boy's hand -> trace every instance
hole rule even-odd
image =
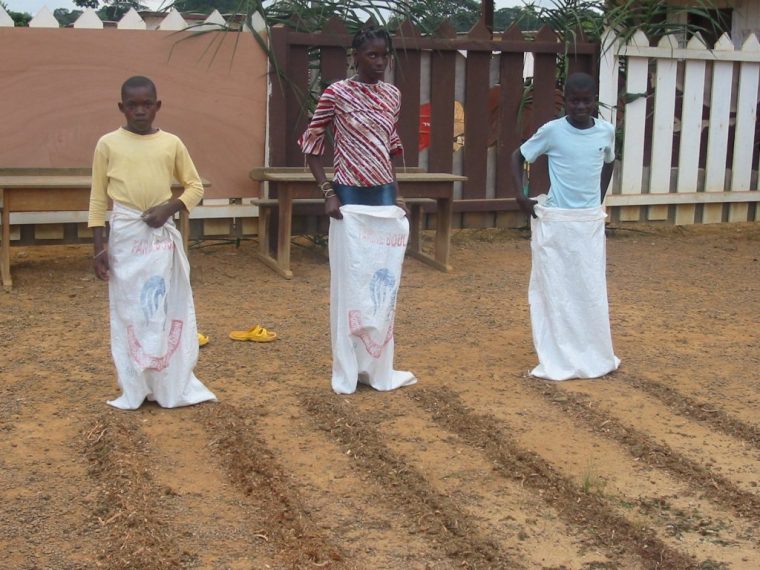
[[[142,213],[142,220],[149,226],[153,228],[159,228],[163,226],[171,216],[173,216],[176,211],[176,209],[171,202],[167,202],[167,203],[152,207]]]
[[[538,201],[527,197],[523,195],[519,195],[516,200],[519,207],[523,212],[530,215],[534,218],[538,218],[534,210],[535,205],[539,202]]]
[[[98,279],[105,281],[109,281],[109,270],[110,270],[107,251],[105,249],[101,249],[98,253],[95,254],[93,261],[94,270]]]
[[[341,204],[339,199],[338,199],[337,195],[332,195],[325,200],[325,213],[329,216],[335,219],[339,220],[343,218],[342,214],[340,211]]]

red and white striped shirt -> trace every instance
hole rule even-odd
[[[340,184],[365,187],[385,184],[394,181],[391,156],[404,152],[397,130],[401,101],[400,92],[394,85],[380,81],[370,85],[349,78],[332,84],[323,92],[309,126],[298,142],[304,154],[323,155],[326,130],[332,123],[334,134],[334,160],[335,174],[334,181]]]

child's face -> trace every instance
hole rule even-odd
[[[359,48],[354,55],[354,60],[358,75],[360,80],[367,83],[374,83],[384,78],[385,71],[389,61],[390,56],[387,45],[384,39],[380,38],[376,38],[368,41]]]
[[[593,90],[588,90],[581,89],[577,90],[570,90],[565,95],[565,103],[566,115],[571,124],[578,128],[587,128],[593,124],[592,116],[596,109],[596,95]]]
[[[126,88],[122,101],[118,104],[120,111],[124,114],[127,124],[126,128],[131,132],[138,134],[149,134],[154,132],[152,124],[158,111],[161,107],[161,101],[157,99],[154,90],[147,86]]]

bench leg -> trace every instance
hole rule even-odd
[[[259,244],[258,258],[261,262],[281,276],[287,279],[291,279],[293,275],[288,266],[283,266],[279,260],[280,256],[278,252],[278,258],[274,257],[271,250],[270,230],[273,207],[260,205],[259,208],[258,236]],[[289,238],[287,242],[289,246]],[[278,251],[280,246],[278,245]]]
[[[1,270],[3,287],[7,290],[12,289],[12,280],[10,270],[10,215],[4,195],[4,191],[0,188],[0,197],[3,197],[2,222],[2,241],[0,244],[0,266]]]
[[[279,204],[277,256],[277,262],[281,269],[280,275],[288,279],[292,278],[293,274],[290,268],[290,253],[292,222],[292,191],[288,184],[279,187],[278,205]]]
[[[452,269],[449,264],[451,231],[452,225],[452,200],[445,198],[437,199],[437,218],[436,223],[437,225],[435,251],[435,258],[448,272]]]
[[[451,222],[451,200],[438,198],[437,223],[435,238],[435,249],[433,257],[422,250],[422,242],[421,235],[423,223],[423,214],[421,205],[412,205],[412,218],[410,226],[410,246],[408,250],[409,255],[441,271],[447,272],[453,269],[448,263],[450,246]]]
[[[421,204],[412,204],[411,207],[410,232],[409,241],[409,252],[412,253],[418,254],[422,252],[422,240],[423,212]]]

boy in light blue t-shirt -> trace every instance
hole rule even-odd
[[[532,332],[539,363],[530,373],[534,376],[554,380],[600,377],[618,368],[620,361],[613,353],[607,300],[604,222],[605,214],[601,205],[612,175],[614,163],[614,126],[593,116],[596,109],[596,86],[593,77],[577,72],[567,79],[565,87],[565,116],[545,124],[511,156],[512,176],[517,202],[521,209],[532,216],[531,227],[532,266],[529,292]],[[524,161],[533,162],[543,153],[548,157],[550,188],[545,202],[541,203],[524,195],[522,191],[522,177]]]
[[[601,205],[612,175],[615,157],[614,146],[614,127],[610,123],[592,117],[597,107],[595,79],[585,73],[575,73],[568,78],[565,88],[565,102],[566,116],[547,122],[512,155],[512,173],[518,204],[523,211],[534,215],[533,207],[537,202],[528,198],[521,192],[524,160],[532,164],[542,153],[548,156],[550,187],[546,206],[558,208],[589,208]]]

